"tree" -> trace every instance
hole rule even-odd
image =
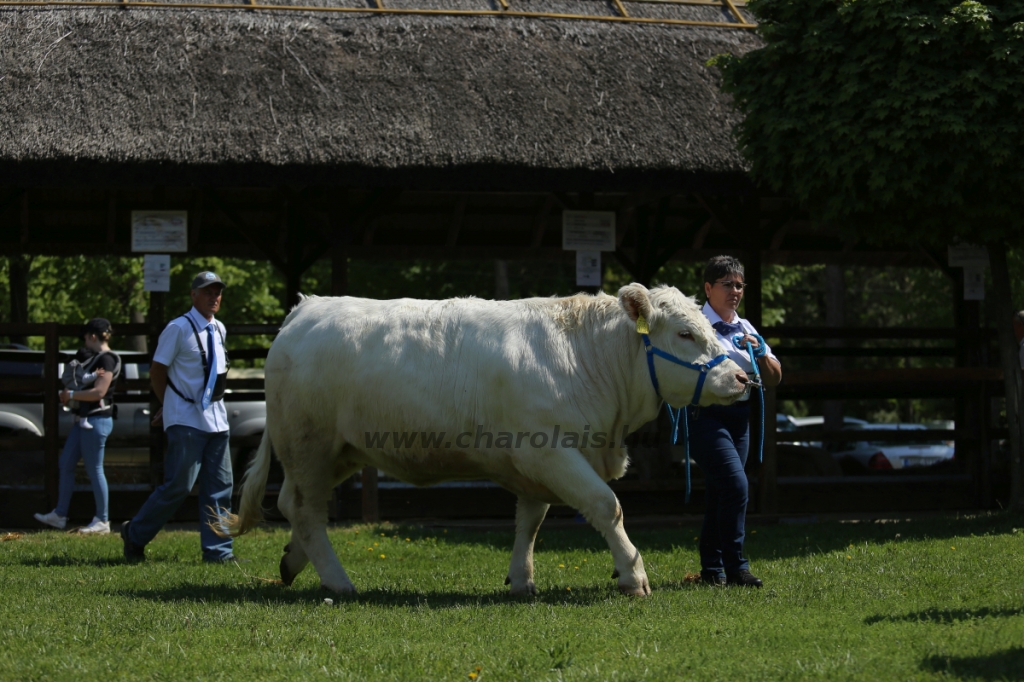
[[[1012,310],[1007,250],[1024,242],[1024,0],[977,1],[929,0],[752,0],[749,7],[757,19],[765,46],[742,56],[722,56],[713,61],[722,69],[725,87],[745,117],[736,133],[758,180],[800,201],[822,223],[843,231],[850,239],[881,243],[919,244],[941,249],[959,240],[989,245],[1006,389],[1013,472],[1013,505],[1024,505],[1021,474],[1021,377],[1011,325]]]

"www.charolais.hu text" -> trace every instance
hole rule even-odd
[[[587,425],[582,431],[564,430],[557,424],[550,431],[490,431],[478,426],[475,432],[464,431],[454,435],[444,431],[385,431],[365,432],[365,446],[369,448],[411,448],[418,447],[430,449],[437,448],[496,448],[507,449],[556,447],[569,448],[623,448],[629,431],[629,425],[623,427],[617,440],[612,432],[594,431]]]

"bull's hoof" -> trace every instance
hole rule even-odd
[[[520,586],[513,586],[510,590],[510,595],[516,597],[533,597],[537,595],[537,590],[534,582],[532,580]]]
[[[611,579],[615,579],[620,577],[620,573],[618,569],[615,569],[612,574]]]
[[[287,566],[287,546],[286,548],[286,553],[282,558],[280,562],[279,569],[281,580],[286,586],[291,586],[298,573],[292,573]]]
[[[504,583],[506,585],[510,585],[511,583],[511,578],[510,576],[506,576]]]
[[[651,589],[646,575],[642,577],[638,584],[632,585],[627,583],[619,582],[618,587],[621,593],[628,596],[643,597],[651,595]]]
[[[337,594],[347,596],[355,596],[358,594],[356,589],[352,583],[350,582],[337,585],[332,585],[321,581],[321,587]]]
[[[286,544],[283,550],[284,553],[286,554],[290,552],[291,551],[290,547],[290,543],[288,544]]]

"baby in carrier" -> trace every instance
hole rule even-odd
[[[96,353],[88,348],[83,347],[76,353],[76,357],[67,364],[61,378],[66,389],[75,391],[88,389],[94,383],[98,376],[94,368],[98,360],[105,352]],[[94,427],[88,422],[88,416],[91,412],[105,409],[104,401],[90,402],[71,400],[68,404],[69,409],[80,418],[79,424],[83,429],[90,430]]]

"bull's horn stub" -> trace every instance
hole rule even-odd
[[[639,315],[636,321],[636,329],[637,333],[642,334],[649,334],[650,332],[648,324],[644,316]]]

